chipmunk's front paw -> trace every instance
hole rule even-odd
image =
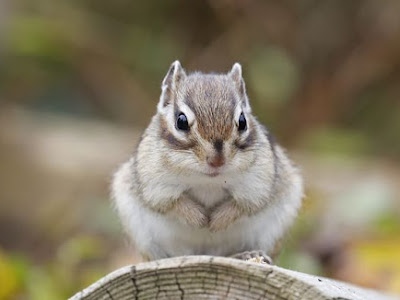
[[[233,201],[230,201],[226,202],[214,209],[210,216],[210,220],[208,226],[210,231],[214,232],[224,230],[235,221],[236,221],[239,216],[240,216],[240,212],[236,205]]]
[[[223,230],[227,228],[230,223],[228,219],[227,221],[226,218],[219,217],[217,214],[212,214],[210,218],[210,221],[208,225],[210,231],[215,232]]]
[[[208,216],[207,218],[206,213],[203,209],[199,208],[200,209],[195,209],[184,216],[185,222],[190,225],[196,227],[203,227],[207,226],[208,222]]]
[[[179,202],[175,208],[175,216],[182,220],[186,224],[196,227],[203,227],[207,226],[208,222],[207,212],[203,206],[191,200],[187,199],[184,199]]]

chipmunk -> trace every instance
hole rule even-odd
[[[187,75],[179,62],[174,61],[162,82],[162,90],[156,113],[144,133],[133,156],[121,166],[114,176],[112,187],[112,196],[118,213],[127,232],[133,239],[135,246],[146,259],[150,260],[187,255],[209,255],[245,258],[263,255],[268,261],[276,246],[296,217],[302,201],[303,193],[302,177],[268,130],[260,124],[252,114],[240,63],[235,63],[228,74],[205,74],[198,72]]]

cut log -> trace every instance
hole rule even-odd
[[[387,295],[371,290],[362,288],[349,284],[321,277],[301,273],[266,264],[248,262],[230,258],[206,256],[188,256],[166,259],[124,267],[109,274],[87,288],[73,296],[70,300],[86,299],[91,300],[97,299],[104,300],[153,299],[317,299],[388,300],[400,299],[394,296]]]

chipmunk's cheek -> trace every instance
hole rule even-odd
[[[200,164],[205,163],[206,159],[206,151],[200,146],[198,145],[193,148],[193,152]]]
[[[237,168],[241,170],[239,171],[245,171],[247,170],[256,164],[256,154],[252,151],[247,151],[244,153],[242,152],[238,153],[236,161]]]

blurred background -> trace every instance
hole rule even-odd
[[[213,0],[206,1],[50,0],[1,0],[0,5],[0,299],[65,299],[116,268],[140,261],[124,235],[109,202],[108,187],[113,172],[132,152],[141,132],[155,112],[163,77],[174,60],[178,58],[187,70],[227,72],[236,60],[242,63],[249,96],[255,113],[275,134],[301,168],[305,177],[307,195],[301,215],[287,239],[283,252],[277,264],[296,270],[330,277],[394,293],[400,292],[400,0],[379,1],[313,0],[297,1]]]

